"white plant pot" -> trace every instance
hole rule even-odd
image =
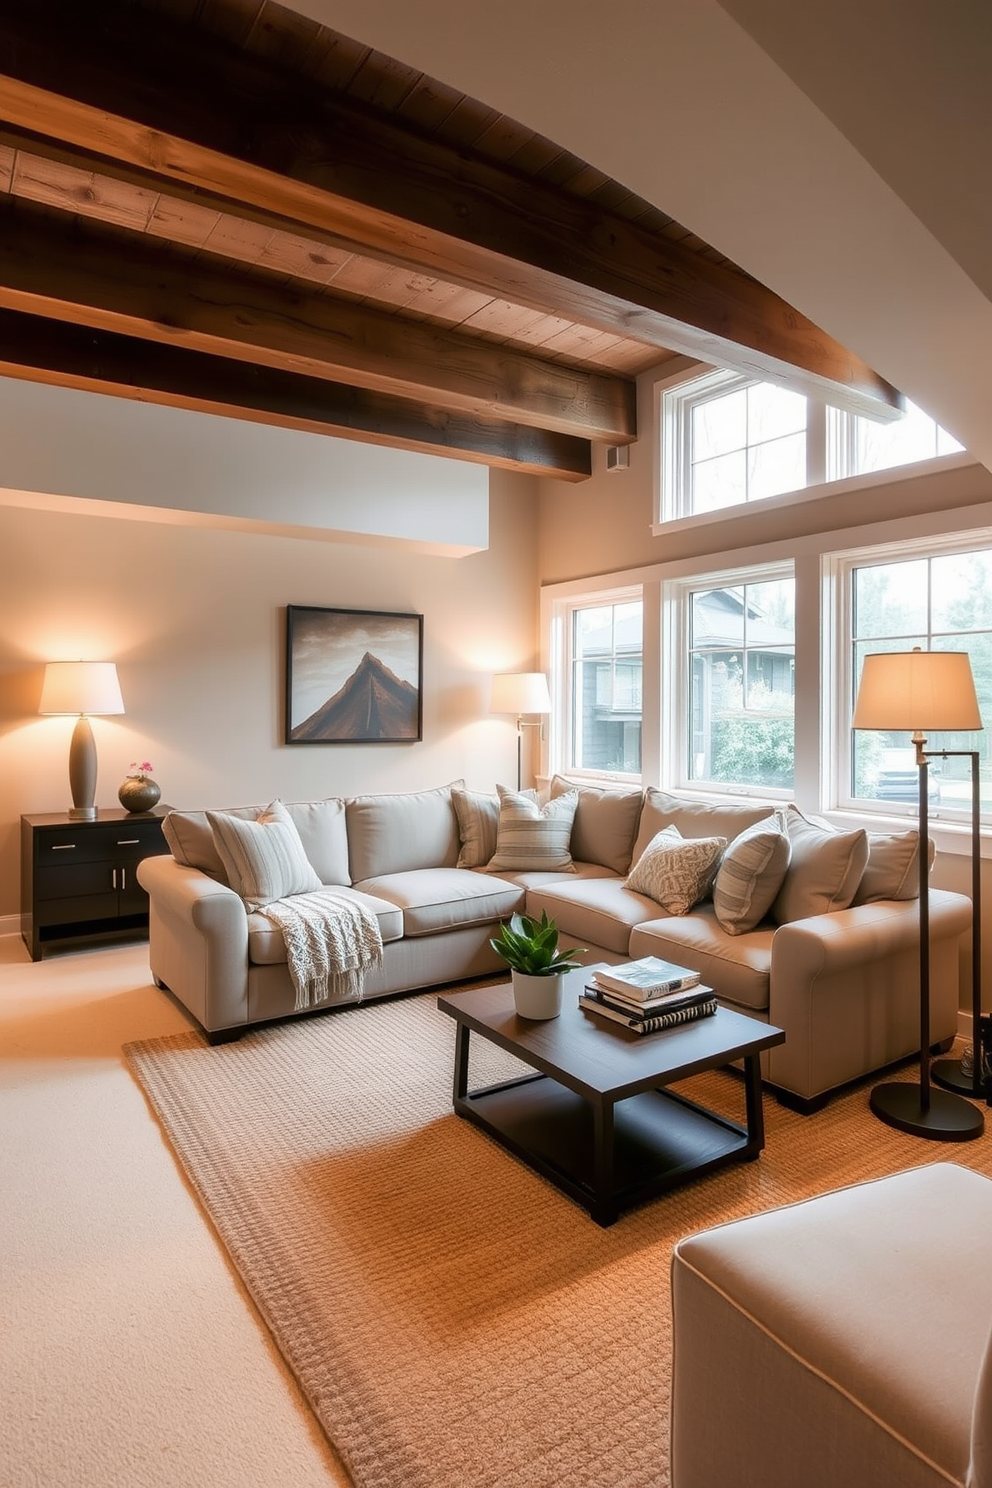
[[[511,974],[515,1008],[518,1015],[534,1020],[548,1020],[561,1015],[563,989],[565,977],[564,973],[542,976],[530,975],[512,969]]]

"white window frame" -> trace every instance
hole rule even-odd
[[[992,528],[955,533],[942,537],[926,537],[871,545],[823,555],[824,590],[825,646],[823,675],[824,695],[823,717],[828,723],[830,737],[825,742],[825,758],[834,764],[825,782],[828,803],[833,809],[859,815],[906,817],[916,822],[919,806],[914,802],[877,801],[851,794],[853,688],[852,665],[853,637],[852,620],[853,574],[856,568],[881,564],[907,562],[992,548]],[[927,814],[932,821],[961,822],[970,818],[970,809],[933,804]],[[984,811],[981,820],[987,826],[992,819],[992,813]]]
[[[656,426],[659,431],[655,476],[653,536],[710,525],[756,512],[765,512],[855,490],[864,490],[906,479],[909,472],[916,476],[975,463],[965,450],[858,475],[838,475],[839,462],[852,445],[851,415],[807,398],[806,485],[800,489],[704,512],[692,512],[688,506],[688,446],[691,408],[698,402],[763,380],[720,369],[699,367],[659,379],[654,385]]]
[[[770,563],[715,570],[707,573],[666,580],[662,585],[663,647],[667,677],[675,679],[675,686],[664,689],[662,695],[662,721],[663,755],[667,758],[666,785],[681,792],[710,798],[749,797],[773,801],[794,799],[795,787],[785,789],[753,784],[691,780],[688,759],[691,676],[689,661],[690,613],[692,595],[698,592],[791,579],[795,582],[795,563],[791,558]]]
[[[580,610],[638,602],[642,603],[642,627],[645,619],[643,585],[636,584],[579,593],[555,602],[552,611],[548,660],[551,679],[552,707],[548,743],[548,770],[576,780],[605,781],[639,784],[644,777],[644,717],[645,691],[643,680],[647,662],[644,652],[644,634],[642,629],[642,667],[641,772],[597,771],[578,767],[569,762],[571,757],[574,662],[573,648],[574,614]]]

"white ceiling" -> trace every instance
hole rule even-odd
[[[992,158],[992,7],[980,0],[723,0],[499,0],[292,0],[293,8],[409,63],[535,128],[630,187],[739,263],[920,403],[992,469],[992,294],[990,162]]]

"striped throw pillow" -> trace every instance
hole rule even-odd
[[[276,800],[252,822],[226,813],[208,811],[206,815],[231,888],[241,896],[250,912],[276,900],[300,893],[312,892],[322,887],[321,881],[306,856],[297,828],[282,802]]]
[[[683,838],[675,826],[668,826],[656,834],[647,845],[626,879],[627,887],[656,901],[671,915],[684,916],[706,895],[710,888],[726,843],[725,837]]]
[[[781,887],[791,859],[791,842],[782,812],[776,812],[742,831],[725,850],[713,887],[713,901],[717,920],[728,933],[738,935],[754,929],[767,914]]]
[[[458,868],[474,868],[485,867],[496,852],[500,802],[497,792],[483,793],[452,786],[451,797],[458,823],[461,846],[457,864]],[[536,792],[530,790],[519,793],[531,799],[536,799]]]
[[[508,791],[504,787],[496,786],[500,802],[496,849],[487,866],[490,871],[555,871],[576,872],[570,850],[570,841],[579,792],[572,791],[548,801],[543,808],[525,793]]]

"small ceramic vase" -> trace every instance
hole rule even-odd
[[[147,775],[130,775],[122,783],[118,792],[119,800],[126,811],[136,814],[151,811],[160,799],[160,789],[156,782]]]

